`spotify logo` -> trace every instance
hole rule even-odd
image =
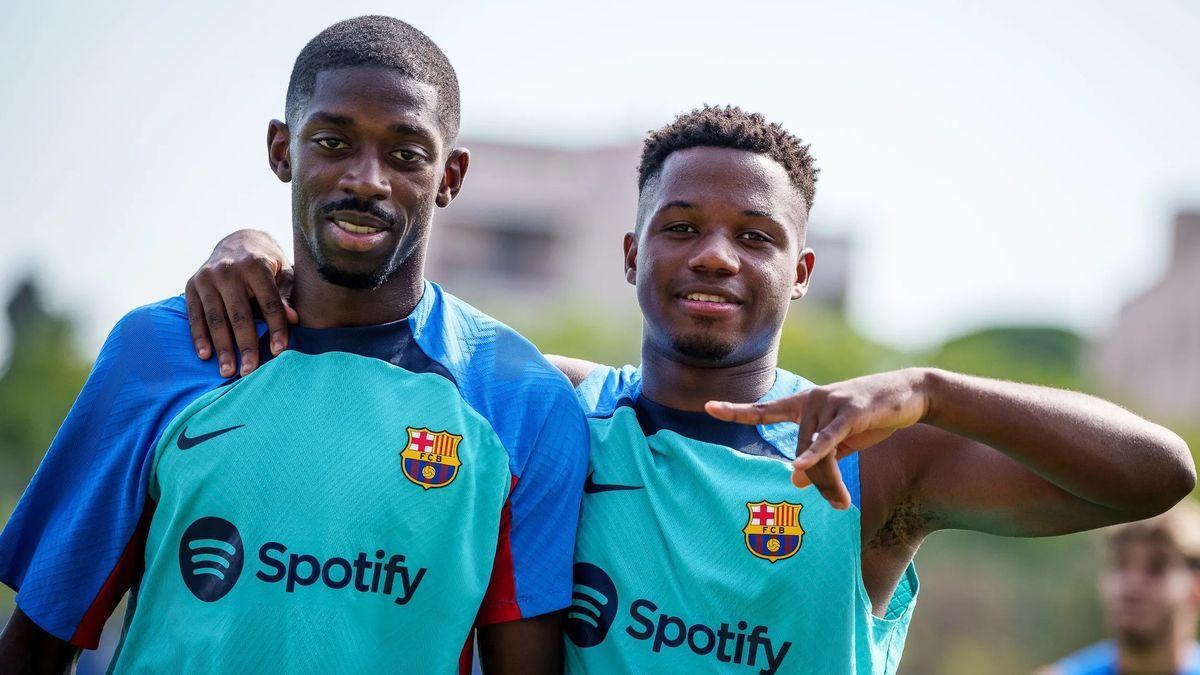
[[[616,588],[609,575],[600,568],[590,563],[576,563],[573,568],[574,585],[571,606],[567,614],[566,633],[574,644],[581,648],[591,647],[600,644],[606,637],[614,621],[618,608],[618,600]]]
[[[236,527],[228,521],[215,517],[202,517],[191,524],[184,533],[180,541],[179,556],[181,574],[188,589],[199,599],[205,602],[213,602],[222,598],[229,592],[237,581],[242,570],[244,556],[242,539]]]

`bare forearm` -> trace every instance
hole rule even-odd
[[[565,621],[565,610],[528,619],[484,626],[477,631],[481,665],[484,673],[488,675],[556,675],[563,672],[563,629]]]
[[[1186,444],[1174,433],[1101,399],[1075,392],[980,378],[931,369],[922,371],[929,402],[924,422],[985,444],[1013,458],[1043,478],[1075,496],[1134,517],[1144,517],[1167,509],[1190,492],[1195,482],[1195,469]]]
[[[16,674],[56,674],[70,672],[79,653],[78,648],[51,635],[40,628],[19,609],[15,609],[0,637],[0,672]]]

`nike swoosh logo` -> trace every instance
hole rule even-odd
[[[182,450],[187,450],[216,437],[234,430],[241,428],[246,425],[237,425],[192,437],[187,437],[187,429],[186,425],[177,440],[177,447]]]
[[[610,491],[633,490],[639,490],[645,486],[636,486],[617,484],[603,484],[593,482],[592,474],[588,474],[583,488],[585,493],[591,494]]]

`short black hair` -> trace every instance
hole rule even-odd
[[[668,156],[677,151],[695,147],[723,147],[764,154],[783,166],[790,178],[805,200],[806,211],[812,208],[818,172],[808,145],[776,123],[768,123],[762,114],[747,112],[736,106],[706,106],[678,115],[673,122],[649,134],[644,143],[638,171],[639,193],[648,182],[659,174]]]
[[[432,85],[438,93],[439,119],[447,138],[453,140],[457,135],[460,122],[460,102],[459,85],[454,69],[441,49],[426,35],[409,24],[391,17],[376,15],[367,15],[341,21],[328,27],[308,42],[297,57],[291,75],[286,96],[285,117],[290,127],[296,124],[313,94],[317,75],[321,71],[360,66],[376,66],[394,69],[417,81]]]

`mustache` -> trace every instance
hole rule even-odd
[[[398,225],[399,219],[394,215],[386,211],[376,203],[351,197],[324,204],[319,210],[319,215],[326,216],[337,211],[357,211],[368,214],[386,223],[389,227],[394,228]]]

